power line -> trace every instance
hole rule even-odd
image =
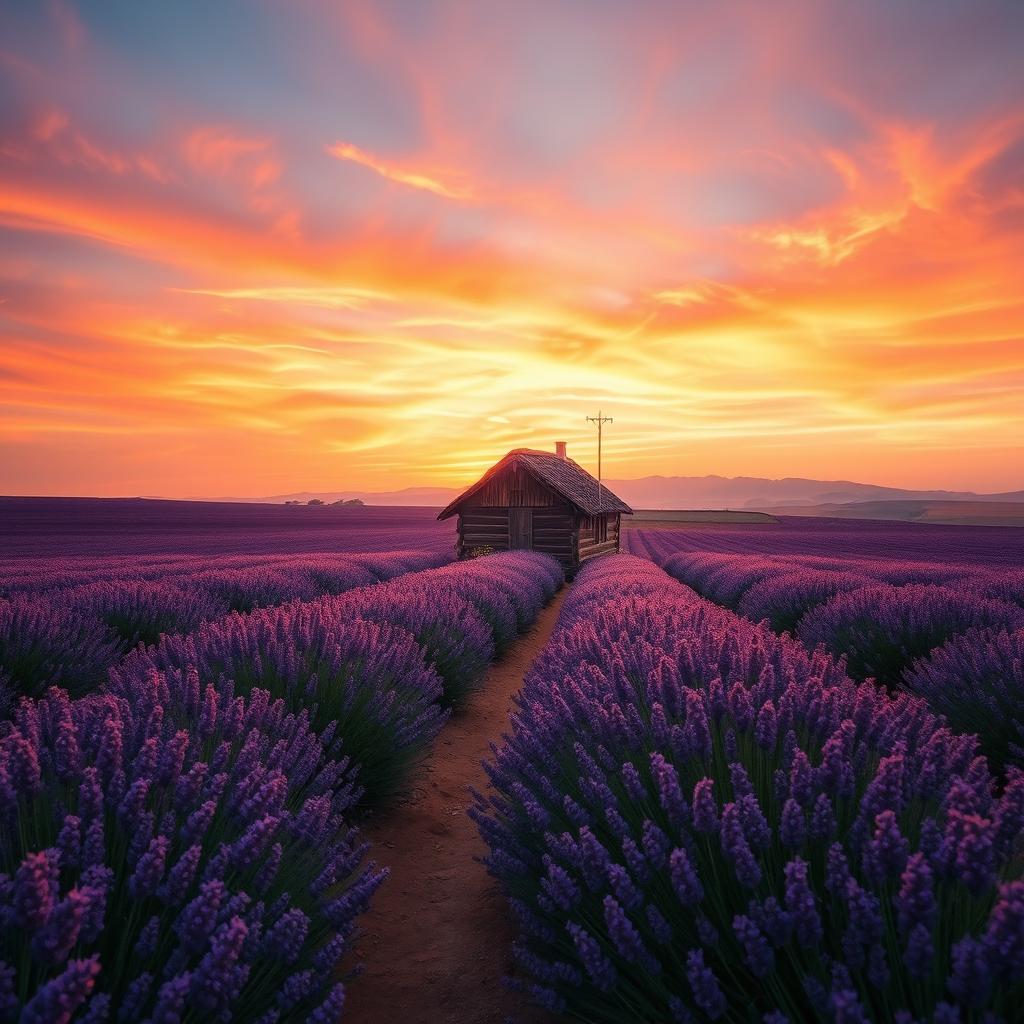
[[[601,468],[602,432],[604,424],[613,422],[613,417],[604,417],[601,409],[596,417],[590,416],[586,417],[587,421],[596,423],[598,434],[598,484],[597,503],[598,515],[601,516],[603,509],[603,498]]]

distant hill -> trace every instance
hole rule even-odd
[[[633,480],[608,480],[608,486],[634,508],[657,509],[745,508],[767,510],[822,505],[838,505],[854,502],[919,500],[1024,502],[1024,491],[989,494],[959,491],[903,489],[841,480],[825,481],[801,478],[772,479],[748,477],[712,477],[654,476]]]
[[[1024,526],[1024,502],[995,500],[966,500],[914,500],[858,502],[785,507],[772,507],[771,512],[778,515],[880,520],[951,525]]]
[[[772,479],[749,477],[712,476],[652,476],[630,480],[607,479],[607,486],[634,508],[651,510],[684,509],[738,509],[791,511],[803,508],[806,514],[828,515],[832,513],[813,510],[821,506],[838,506],[859,502],[918,501],[957,502],[1024,502],[1024,490],[994,494],[960,491],[904,489],[842,480],[826,481],[801,478]],[[444,506],[460,493],[462,488],[428,487],[410,487],[393,491],[311,491],[277,495],[256,500],[267,502],[302,501],[319,498],[327,502],[357,498],[369,505],[388,506]]]

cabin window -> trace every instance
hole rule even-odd
[[[593,535],[595,543],[601,543],[607,541],[607,516],[591,517],[591,531]]]

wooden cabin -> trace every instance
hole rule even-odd
[[[565,442],[557,442],[554,453],[522,448],[510,452],[437,516],[442,520],[458,515],[457,557],[466,558],[484,550],[528,549],[548,553],[557,559],[572,573],[581,562],[596,555],[619,551],[621,515],[633,513],[628,506],[567,455]]]

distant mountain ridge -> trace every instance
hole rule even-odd
[[[988,494],[966,491],[908,489],[840,480],[826,481],[803,478],[778,478],[703,476],[651,476],[630,480],[607,479],[605,484],[635,509],[762,509],[841,505],[850,503],[874,501],[957,501],[1024,502],[1024,490]],[[427,487],[409,487],[393,491],[370,491],[362,490],[297,492],[256,499],[264,502],[307,501],[315,497],[325,501],[359,498],[370,505],[418,505],[444,507],[465,488]]]

